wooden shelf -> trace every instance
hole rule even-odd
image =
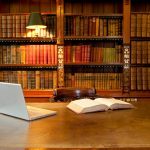
[[[30,37],[23,38],[25,37],[20,38],[22,37],[16,38],[5,38],[1,37],[0,40],[0,44],[3,45],[7,43],[12,44],[56,44],[56,38],[42,38],[38,37],[40,38],[37,37],[33,38],[35,37],[29,38]]]
[[[109,40],[118,41],[122,41],[123,40],[123,36],[64,36],[64,40],[67,40],[65,41],[70,40],[70,41],[73,40],[78,40],[82,41],[91,40],[95,40],[93,41],[98,40]]]
[[[52,97],[53,95],[53,89],[49,89],[35,90],[29,89],[27,90],[23,90],[25,98],[26,97]]]
[[[66,63],[63,65],[70,66],[105,66],[103,67],[108,66],[112,67],[111,66],[113,67],[114,66],[119,66],[119,67],[124,65],[121,63],[105,63],[107,64],[103,63],[95,63],[89,62],[87,63]]]
[[[132,64],[129,66],[134,67],[150,67],[150,64]]]
[[[121,88],[120,90],[96,90],[97,95],[98,95],[102,97],[122,97],[123,95]]]
[[[109,14],[111,13],[106,13],[102,14],[96,13],[87,14],[81,13],[66,13],[63,15],[68,16],[87,16],[91,17],[89,16],[93,17],[91,16],[95,17],[93,16],[97,17],[108,18],[108,17],[111,18],[121,18],[124,16],[121,14],[117,13],[113,13]]]
[[[141,97],[146,98],[150,98],[150,91],[148,90],[146,91],[130,91],[129,96],[130,97],[136,97],[140,98]]]
[[[103,97],[111,97],[122,98],[120,97],[129,98],[150,98],[150,92],[148,91],[131,91],[128,93],[123,93],[122,90],[97,90],[97,94]]]
[[[52,100],[53,94],[53,89],[41,90],[35,90],[29,89],[31,90],[23,90],[26,103],[27,102],[42,102],[40,103],[46,102],[50,102],[51,98]]]
[[[14,70],[18,69],[17,70],[19,69],[24,70],[39,70],[43,69],[48,70],[57,70],[57,65],[44,65],[30,64],[1,64],[0,66],[0,70],[9,70],[7,69]]]
[[[131,41],[150,41],[150,37],[131,37]]]

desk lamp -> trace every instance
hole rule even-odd
[[[46,28],[46,25],[45,25],[41,15],[39,12],[32,12],[29,17],[29,19],[28,23],[26,27],[28,29],[35,29],[35,37],[38,37],[39,31],[40,29],[45,28]]]

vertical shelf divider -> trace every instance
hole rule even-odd
[[[64,31],[63,33],[64,29],[64,20],[63,22],[64,18],[64,0],[56,0],[57,14],[57,41],[58,57],[58,87],[63,87],[64,85]]]
[[[129,93],[130,91],[130,21],[131,5],[131,0],[123,0],[123,92],[125,93]]]

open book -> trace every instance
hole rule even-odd
[[[68,108],[76,113],[86,113],[100,111],[106,111],[110,109],[112,110],[121,109],[128,109],[133,108],[135,107],[131,104],[127,102],[120,100],[118,100],[114,98],[97,98],[93,100],[86,98],[85,99],[81,99],[72,101],[67,105],[67,109]]]

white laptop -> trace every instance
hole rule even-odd
[[[35,107],[30,106],[26,106],[26,105],[22,89],[21,85],[19,84],[10,83],[0,82],[0,113],[15,117],[20,118],[26,120],[33,120],[49,116],[57,114],[56,113],[56,111],[49,110]]]

